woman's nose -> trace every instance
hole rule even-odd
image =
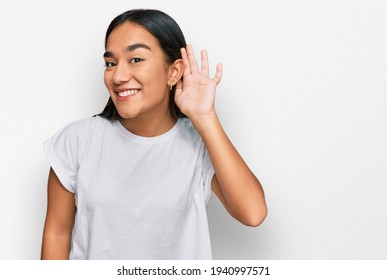
[[[130,80],[131,76],[130,72],[129,65],[125,63],[118,63],[115,68],[115,70],[113,76],[113,82],[117,84],[121,84]]]

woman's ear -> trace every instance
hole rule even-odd
[[[171,87],[175,85],[181,78],[183,75],[184,68],[183,61],[182,59],[176,59],[169,67],[169,74],[168,85]]]

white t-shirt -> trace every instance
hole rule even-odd
[[[143,137],[135,135],[126,130],[119,121],[111,121],[97,116],[76,121],[63,128],[44,143],[44,150],[51,166],[65,188],[75,194],[77,208],[71,244],[70,259],[212,259],[210,239],[207,218],[206,208],[212,196],[211,179],[215,173],[202,139],[188,119],[179,119],[173,128],[164,134],[154,137]]]

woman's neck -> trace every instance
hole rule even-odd
[[[172,115],[169,110],[163,115],[158,114],[154,116],[138,116],[134,118],[130,119],[125,119],[121,118],[120,121],[121,123],[127,130],[136,135],[146,137],[153,137],[161,135],[173,128],[177,121],[177,117],[173,116]]]

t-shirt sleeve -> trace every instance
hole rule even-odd
[[[75,185],[77,174],[82,157],[83,154],[86,148],[89,134],[89,119],[85,119],[70,124],[60,130],[42,144],[47,158],[50,164],[63,186],[69,191],[73,193],[75,192]]]
[[[212,189],[211,185],[212,179],[215,173],[210,157],[206,148],[204,146],[203,159],[203,169],[204,189],[204,196],[207,207],[213,195]]]

